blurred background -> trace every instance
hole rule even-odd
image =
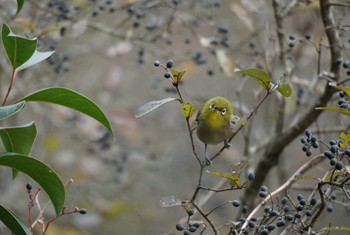
[[[62,217],[50,226],[48,235],[109,234],[181,234],[175,230],[175,224],[186,215],[181,207],[165,208],[158,205],[163,196],[173,195],[181,200],[190,199],[197,184],[199,167],[191,149],[191,145],[185,121],[179,103],[171,102],[139,119],[134,118],[135,111],[148,101],[177,96],[169,80],[163,77],[165,70],[152,64],[157,59],[164,64],[170,59],[174,61],[174,69],[187,71],[179,88],[187,101],[199,106],[206,100],[214,96],[223,96],[232,101],[237,113],[242,116],[247,114],[262,97],[262,89],[251,79],[235,75],[232,69],[254,67],[261,68],[271,73],[275,81],[283,75],[282,65],[278,61],[279,50],[272,6],[269,1],[239,0],[205,0],[201,1],[167,0],[26,0],[21,13],[15,17],[16,1],[0,0],[0,23],[7,23],[16,34],[28,37],[38,37],[40,51],[55,50],[55,54],[45,61],[19,73],[10,100],[15,100],[43,87],[62,86],[76,90],[95,101],[109,117],[116,136],[116,141],[95,121],[74,111],[62,107],[38,103],[29,103],[23,112],[1,124],[5,126],[25,124],[31,121],[36,121],[39,134],[31,154],[55,169],[64,182],[75,180],[67,187],[66,208],[82,207],[89,211],[86,215],[75,214]],[[285,20],[285,52],[288,58],[287,63],[292,72],[293,96],[287,99],[286,111],[289,122],[320,92],[317,77],[317,64],[318,54],[314,46],[324,35],[317,2],[300,1],[293,6]],[[26,219],[28,199],[25,185],[32,180],[22,175],[12,182],[10,169],[0,168],[1,201]],[[267,184],[274,190],[307,160],[298,141],[292,143],[281,158],[279,168],[271,171]],[[250,142],[257,147],[269,136],[277,110],[273,103],[281,97],[271,96],[264,104],[254,119]],[[211,171],[230,172],[236,163],[248,159],[243,155],[244,131],[233,141],[231,150],[224,151],[211,167]],[[5,93],[11,74],[9,63],[2,47],[0,59],[1,92]],[[238,208],[224,207],[212,216],[217,224],[225,224],[236,219]],[[205,208],[210,208],[227,200],[240,199],[240,191],[212,195]],[[342,127],[342,121],[337,115],[323,115],[325,121],[334,120],[334,132]],[[221,179],[208,174],[204,176],[205,186],[214,187]],[[195,145],[200,156],[204,158],[204,146],[195,137]],[[321,66],[328,66],[328,53],[321,57]],[[221,146],[210,146],[209,153],[214,154]],[[47,209],[47,219],[52,218],[53,210]],[[47,200],[43,192],[40,198],[44,206]],[[296,39],[290,40],[287,35],[293,35]],[[4,227],[1,234],[8,234]],[[255,162],[254,158],[251,162],[252,169]]]

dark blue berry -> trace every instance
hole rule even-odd
[[[338,148],[336,145],[332,145],[330,148],[330,151],[333,153],[337,153],[339,149]]]
[[[305,208],[303,206],[299,205],[296,207],[297,211],[301,211]]]
[[[285,206],[283,209],[284,212],[287,213],[291,210],[290,209],[289,206]]]
[[[283,204],[287,204],[288,200],[288,199],[285,195],[283,198],[282,196],[281,203]]]
[[[268,191],[268,187],[264,185],[260,187],[260,190],[266,192]]]
[[[338,105],[340,105],[346,103],[346,99],[344,98],[340,98],[338,101]]]
[[[343,63],[343,68],[345,69],[349,68],[349,64],[347,63]]]
[[[344,103],[340,105],[340,108],[347,109],[348,109],[348,104],[346,103]]]
[[[299,201],[305,198],[304,197],[302,194],[298,194],[297,197],[298,202]]]
[[[302,144],[306,144],[307,143],[307,139],[305,137],[301,137],[301,139],[300,140]]]
[[[269,231],[265,228],[264,228],[260,231],[259,235],[268,235],[269,233]]]
[[[344,98],[345,96],[345,95],[344,91],[340,91],[339,90],[338,95],[340,98]]]
[[[312,155],[312,152],[309,150],[306,151],[306,156],[309,157]]]
[[[349,158],[350,156],[350,150],[349,149],[345,149],[344,154],[346,154]]]
[[[332,152],[328,151],[326,151],[325,153],[324,151],[324,156],[325,156],[330,159],[334,158],[335,156]]]
[[[154,66],[157,67],[160,65],[160,61],[156,60],[154,62]]]
[[[312,142],[312,147],[316,149],[319,147],[319,143],[318,142],[314,142],[313,144]]]
[[[309,217],[312,215],[312,210],[308,209],[307,211],[306,209],[305,215]]]
[[[290,222],[294,220],[294,218],[291,214],[287,214],[289,215],[286,215],[286,219]]]
[[[293,35],[289,35],[289,39],[291,40],[295,40],[295,36]]]
[[[336,200],[336,194],[333,193],[331,196],[331,200]]]
[[[239,207],[240,206],[240,202],[238,200],[234,200],[233,202],[232,200],[232,205],[235,207]]]
[[[82,214],[86,214],[87,212],[88,211],[84,208],[80,208],[82,209],[79,209],[79,213]]]
[[[289,48],[293,48],[295,45],[295,43],[291,42],[289,42],[288,45]]]
[[[166,63],[166,67],[168,68],[172,68],[173,66],[173,62],[174,61],[170,60]]]
[[[183,231],[184,229],[184,225],[182,223],[178,223],[177,225],[176,223],[176,229],[179,231]]]
[[[194,232],[196,232],[197,228],[195,226],[191,226],[189,229],[189,231],[193,233]]]
[[[268,226],[267,224],[267,229],[270,231],[274,230],[276,226],[273,224],[269,224]]]
[[[327,204],[326,208],[327,212],[332,212],[333,210],[333,205],[329,203],[330,204]]]
[[[283,219],[279,219],[276,224],[277,227],[282,227],[286,225],[286,223]],[[293,218],[294,220],[293,216],[290,216],[292,222]]]
[[[337,170],[341,170],[343,167],[343,163],[341,161],[337,161],[335,164],[335,169]]]
[[[311,130],[307,129],[306,131],[305,129],[305,135],[309,138],[311,138],[312,134]]]
[[[305,152],[309,150],[309,148],[308,144],[305,144],[304,146],[303,144],[302,151]]]
[[[193,216],[194,214],[194,209],[193,211],[192,209],[188,211],[188,216]]]
[[[271,207],[267,205],[267,206],[264,207],[264,212],[267,213],[271,213],[269,212],[273,209]]]
[[[244,205],[241,210],[242,213],[245,214],[248,212],[248,207],[245,205]]]
[[[26,184],[26,188],[29,192],[32,188],[32,184],[30,182]]]
[[[313,143],[317,142],[317,138],[314,136],[313,135],[310,139],[311,143]]]
[[[188,230],[186,230],[182,233],[185,235],[191,235],[191,232]]]
[[[165,79],[166,77],[167,79],[171,77],[171,74],[168,72],[167,71],[164,75]]]
[[[306,33],[305,38],[306,40],[310,40],[311,39],[311,35],[307,34]]]
[[[249,220],[248,225],[250,228],[255,228],[256,224],[254,221],[250,221]]]
[[[330,161],[330,165],[333,166],[337,163],[337,160],[334,158],[333,157]]]
[[[251,181],[255,179],[255,174],[251,172],[251,173],[248,174],[248,179]]]
[[[310,205],[315,205],[317,203],[317,199],[313,197],[312,197],[310,201]]]
[[[272,210],[271,212],[270,210],[270,215],[273,216],[278,216],[278,212],[274,210]]]
[[[259,195],[261,198],[266,198],[268,194],[266,191],[261,191],[260,190]]]
[[[336,59],[336,63],[337,65],[341,65],[342,64],[342,60],[343,59],[340,58]]]
[[[305,199],[301,199],[300,201],[299,199],[299,203],[301,206],[305,206],[306,204],[306,200]]]
[[[301,216],[300,212],[296,212],[298,213],[295,213],[294,218],[298,219],[302,217]]]

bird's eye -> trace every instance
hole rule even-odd
[[[221,114],[224,116],[225,115],[227,110],[225,109],[227,108],[223,108],[221,111]]]
[[[214,103],[211,103],[209,107],[209,109],[214,109],[215,105],[214,107]]]

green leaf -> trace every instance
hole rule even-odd
[[[11,230],[13,234],[20,235],[32,235],[31,231],[30,231],[26,225],[17,215],[7,208],[0,204],[0,220]]]
[[[272,79],[271,78],[269,74],[268,74],[264,71],[260,69],[254,68],[250,68],[252,69],[247,69],[243,70],[235,69],[234,71],[239,73],[243,75],[247,75],[251,77],[257,81],[261,86],[267,90],[270,90],[271,88]]]
[[[185,118],[189,118],[194,114],[197,109],[198,108],[194,106],[189,103],[182,103],[182,107],[183,113],[185,117]]]
[[[329,85],[339,90],[344,91],[345,95],[348,97],[350,97],[350,88],[345,86],[338,86],[332,83],[329,84]]]
[[[4,106],[0,107],[0,120],[6,119],[7,117],[11,116],[16,113],[23,109],[25,105],[25,101],[23,101],[18,103],[17,103],[13,105]]]
[[[92,101],[86,97],[76,92],[66,88],[60,87],[53,87],[49,88],[45,88],[34,92],[28,95],[21,100],[29,101],[33,101],[46,102],[61,105],[75,110],[85,114],[93,118],[99,122],[106,127],[113,136],[113,131],[109,121],[106,116],[100,108]]]
[[[338,146],[345,148],[350,144],[350,133],[341,132],[340,136],[338,137],[342,140],[344,140],[338,144],[340,145]]]
[[[24,0],[17,0],[17,10],[16,15],[20,12],[24,4]]]
[[[179,100],[176,98],[167,98],[157,101],[151,101],[145,104],[138,109],[135,114],[135,117],[138,118],[145,115],[146,114],[167,103],[175,100]]]
[[[15,152],[20,154],[27,155],[29,154],[32,148],[37,132],[36,127],[34,122],[21,126],[11,127],[1,127],[0,130],[0,138],[1,138],[4,145],[6,151],[9,152]]]
[[[278,92],[285,97],[287,97],[291,96],[292,92],[292,90],[289,84],[285,83],[283,83],[279,85],[277,89]]]
[[[215,172],[207,171],[209,173],[216,176],[225,178],[231,181],[230,182],[230,183],[233,188],[235,186],[240,187],[241,183],[240,185],[240,174],[224,173],[219,172]]]
[[[20,154],[27,155],[29,154],[32,148],[37,132],[36,127],[34,122],[21,126],[11,127],[1,127],[0,130],[0,137],[4,145],[6,151],[9,152],[15,152]],[[19,171],[13,170],[13,179],[17,176],[18,172]]]
[[[293,181],[308,180],[317,180],[318,182],[318,179],[317,178],[313,176],[309,176],[305,175],[306,176],[295,176],[293,179]]]
[[[17,71],[19,71],[25,69],[42,61],[46,59],[51,56],[54,52],[54,51],[43,52],[35,51],[32,56],[31,56],[29,60],[28,60],[24,63],[21,66],[17,67]]]
[[[342,108],[334,107],[317,107],[316,110],[320,110],[331,111],[343,114],[350,116],[350,111],[346,109]]]
[[[9,59],[13,67],[17,71],[19,71],[29,67],[42,61],[46,59],[54,53],[54,51],[45,52],[41,52],[37,51],[37,43],[39,41],[35,38],[31,39],[20,37],[14,34],[9,27],[4,23],[2,29],[2,34],[3,44]]]
[[[17,36],[11,30],[6,24],[3,24],[2,31],[2,35],[3,45],[7,54],[8,57],[14,69],[18,68],[20,66],[30,59],[31,57],[34,53],[36,49],[37,44],[37,40],[36,38],[32,39],[29,39]]]
[[[18,171],[25,173],[38,183],[41,187],[48,195],[56,211],[56,215],[60,214],[63,208],[65,200],[65,189],[63,183],[53,169],[52,169],[40,161],[26,155],[17,154],[17,153],[2,152],[0,155],[0,165],[10,167]]]
[[[350,227],[342,226],[330,226],[332,227],[327,227],[320,230],[320,232],[324,232],[335,231],[350,231]]]
[[[176,83],[178,84],[184,75],[186,71],[178,71],[174,69],[171,69],[171,72],[173,76]]]

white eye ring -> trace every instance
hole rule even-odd
[[[215,107],[214,104],[215,103],[211,103],[209,107],[209,109],[213,109]]]
[[[226,108],[223,108],[221,111],[221,113],[223,116],[226,115]]]

